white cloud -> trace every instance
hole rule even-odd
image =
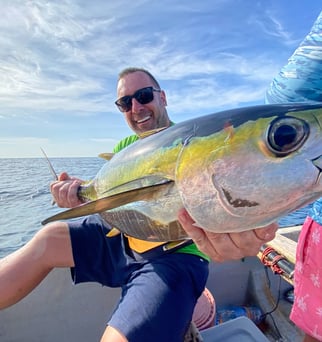
[[[278,17],[272,10],[267,10],[264,17],[259,18],[254,15],[250,17],[249,22],[256,26],[258,28],[267,36],[276,39],[283,44],[287,46],[294,46],[294,44],[298,44],[301,40],[294,38],[294,32],[289,32],[284,26],[283,22]]]
[[[295,8],[288,8],[284,12],[271,0],[254,4],[250,2],[231,0],[212,1],[208,0],[202,2],[141,0],[133,2],[122,0],[115,2],[100,0],[61,0],[48,2],[44,0],[2,0],[0,32],[0,113],[2,134],[12,131],[18,134],[12,122],[28,118],[28,128],[34,132],[40,131],[51,139],[61,139],[57,131],[66,121],[79,123],[85,117],[97,120],[102,113],[117,113],[114,104],[117,74],[122,68],[130,66],[141,66],[150,70],[158,79],[167,92],[170,113],[181,115],[198,115],[219,109],[263,101],[265,89],[273,77],[286,62],[296,44],[294,38],[300,35],[290,30],[282,13],[287,13],[289,21]],[[122,117],[118,116],[112,119],[120,125]],[[86,133],[86,125],[78,128]]]

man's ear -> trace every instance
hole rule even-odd
[[[162,104],[165,106],[167,106],[167,102],[166,95],[164,90],[161,90],[160,97],[162,101]]]

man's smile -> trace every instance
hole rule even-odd
[[[141,119],[136,121],[137,124],[145,123],[146,121],[150,120],[152,116],[150,115],[146,116],[145,117]]]

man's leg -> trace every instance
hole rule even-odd
[[[100,342],[126,342],[128,341],[126,337],[119,332],[119,331],[114,328],[110,326],[107,326],[103,335]]]
[[[41,230],[23,247],[11,254],[0,260],[0,309],[3,309],[16,303],[32,291],[47,275],[54,267],[73,267],[74,263],[68,226],[65,222],[55,222],[45,227]]]
[[[131,342],[150,340],[157,342],[169,341],[182,342],[191,321],[194,308],[198,298],[204,289],[208,274],[208,261],[194,255],[179,253],[171,253],[154,259],[147,263],[143,261],[140,266],[132,272],[127,284],[122,287],[122,298],[108,324]]]

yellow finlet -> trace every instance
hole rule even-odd
[[[113,227],[106,235],[106,237],[110,238],[118,235],[121,233],[117,228]]]
[[[167,128],[169,127],[161,127],[163,128],[159,128],[155,129],[140,133],[139,136],[142,139],[149,136],[159,132],[166,129]]]
[[[227,142],[233,138],[234,134],[235,134],[233,125],[228,121],[229,122],[226,122],[224,126],[224,130],[227,134],[227,136],[225,140],[225,142]]]

